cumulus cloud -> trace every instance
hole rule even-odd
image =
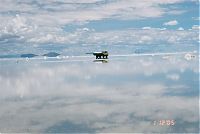
[[[159,15],[164,16],[166,12],[166,8],[163,9],[161,5],[173,4],[175,3],[184,2],[179,0],[159,1],[158,0],[152,1],[128,1],[121,0],[117,1],[110,0],[112,1],[96,0],[88,1],[86,0],[78,3],[77,1],[41,1],[37,0],[31,1],[22,1],[4,0],[7,7],[3,6],[0,10],[0,43],[1,47],[0,51],[2,54],[27,52],[40,51],[37,48],[45,44],[58,44],[67,46],[73,44],[95,45],[100,47],[102,45],[129,44],[179,44],[191,44],[198,43],[198,31],[193,29],[189,30],[169,30],[165,28],[154,28],[149,26],[138,29],[120,29],[110,30],[108,29],[100,31],[92,29],[93,28],[84,24],[94,20],[102,20],[107,19],[116,20],[132,19],[130,20],[141,19],[149,19],[151,12],[146,10],[159,10]],[[146,16],[140,9],[144,6],[146,11],[150,14]],[[67,27],[72,25],[76,27],[72,30],[67,30]],[[158,5],[154,7],[152,4]],[[158,18],[159,16],[153,16]],[[65,50],[68,52],[71,50]],[[20,9],[19,5],[22,6]]]
[[[139,39],[139,43],[145,43],[153,41],[151,40],[153,39],[149,36],[142,36],[140,40]]]
[[[158,28],[144,27],[141,29],[131,29],[121,30],[109,31],[97,32],[94,30],[86,27],[77,29],[70,33],[63,30],[63,29],[60,25],[54,26],[41,26],[33,21],[22,15],[18,14],[12,17],[8,18],[8,22],[2,22],[0,25],[1,30],[0,31],[0,35],[1,43],[5,42],[10,41],[29,43],[38,43],[36,44],[45,43],[54,43],[77,44],[81,42],[88,44],[107,44],[126,43],[128,42],[134,44],[142,43],[147,44],[154,43],[158,43],[161,41],[167,43],[173,43],[177,44],[185,42],[185,43],[190,42],[198,42],[198,32],[194,29],[197,29],[197,26],[193,26],[193,30],[189,31],[183,30],[181,27],[177,33],[176,29],[173,33],[165,28]]]
[[[185,29],[181,27],[178,28],[179,31],[183,31]]]
[[[120,30],[98,33],[89,34],[88,39],[86,36],[85,41],[88,41],[88,43],[93,43],[91,42],[97,43],[101,43],[105,42],[109,44],[124,43],[128,42],[132,44],[141,44],[139,43],[149,44],[162,42],[175,44],[196,42],[199,41],[195,38],[192,37],[198,37],[198,36],[197,32],[191,31],[173,31],[173,33],[169,30],[153,29],[144,30],[136,29],[130,29],[128,30]],[[115,37],[117,36],[118,38],[116,39]],[[94,37],[99,37],[97,38]]]
[[[17,31],[17,34],[13,34],[12,30],[13,31],[17,30],[16,29],[14,25],[13,26],[9,26],[4,30],[4,34],[1,34],[0,37],[5,40],[11,38],[15,37],[15,41],[19,43],[19,40],[30,43],[57,43],[74,44],[78,44],[82,43],[87,44],[98,44],[96,45],[105,44],[111,44],[109,45],[121,43],[138,44],[142,44],[140,43],[147,44],[156,44],[161,42],[166,43],[174,44],[189,43],[194,43],[198,41],[198,33],[197,28],[193,27],[193,30],[187,31],[189,30],[184,30],[180,28],[171,32],[171,30],[163,29],[158,29],[147,27],[146,27],[142,29],[131,29],[121,30],[109,31],[97,32],[92,29],[86,28],[78,29],[73,32],[69,33],[64,32],[62,29],[56,28],[41,28],[41,29],[33,25],[27,25],[22,27],[25,27],[21,30]],[[33,34],[25,34],[26,32],[32,33]],[[25,33],[22,31],[24,30],[26,31]],[[6,29],[8,29],[9,27],[10,31]],[[29,28],[29,30],[26,29]]]
[[[75,23],[76,24],[84,24],[90,21],[101,20],[106,19],[129,20],[152,18],[164,16],[164,15],[169,13],[167,8],[163,8],[162,5],[175,4],[184,2],[181,0],[169,0],[165,1],[155,0],[151,1],[143,0],[139,1],[129,0],[107,0],[109,1],[101,0],[86,0],[78,2],[73,0],[58,0],[60,1],[50,0],[47,1],[33,0],[28,1],[24,0],[19,1],[13,0],[3,0],[4,5],[0,5],[0,20],[1,22],[0,27],[1,31],[0,32],[1,38],[5,37],[4,34],[9,35],[15,36],[19,37],[18,40],[22,40],[26,42],[37,43],[47,43],[52,41],[52,43],[64,43],[77,42],[73,40],[75,35],[77,39],[77,33],[68,33],[63,30],[63,27],[66,25]],[[86,32],[89,30],[85,29],[83,30]],[[85,37],[79,37],[83,39]],[[5,41],[8,39],[4,39]]]
[[[168,74],[166,77],[169,79],[176,81],[180,79],[180,76],[177,74]]]
[[[5,12],[11,11],[21,13],[26,16],[31,19],[31,18],[36,22],[43,24],[65,24],[70,22],[79,21],[100,20],[106,18],[130,19],[136,19],[146,17],[159,17],[168,12],[163,8],[159,5],[173,4],[182,2],[181,0],[177,0],[159,1],[160,0],[148,1],[144,0],[140,1],[126,0],[128,1],[119,0],[115,1],[111,0],[107,1],[101,0],[86,0],[79,2],[69,0],[65,1],[57,1],[53,0],[45,1],[34,0],[28,1],[23,0],[19,2],[12,0],[4,0],[4,4],[8,6],[1,6],[0,11]],[[32,15],[28,17],[27,15]]]
[[[199,21],[200,19],[200,17],[192,17],[193,20]]]
[[[168,26],[174,26],[178,24],[178,21],[177,20],[173,20],[168,22],[163,23],[163,25]]]
[[[200,26],[198,25],[193,25],[192,28],[194,30],[200,30]]]
[[[146,30],[150,30],[152,28],[150,27],[144,27],[141,29]]]

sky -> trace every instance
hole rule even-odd
[[[199,42],[199,0],[78,0],[47,0],[43,1],[39,0],[1,0],[0,11],[0,39],[1,53],[16,53],[21,51],[21,49],[26,50],[26,52],[33,50],[45,44],[53,44],[53,46],[59,44],[65,44],[66,47],[73,44],[97,45],[132,44],[132,45],[139,44],[158,44],[162,43],[167,44],[193,44],[197,45]]]

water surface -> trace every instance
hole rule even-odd
[[[0,104],[1,108],[0,113],[0,132],[92,132],[163,132],[167,133],[170,132],[177,133],[188,132],[193,133],[199,131],[199,120],[198,104],[199,100],[198,57],[188,60],[182,55],[161,56],[157,56],[119,57],[110,57],[107,63],[93,62],[94,57],[74,57],[63,59],[40,59],[4,60],[0,61]],[[162,123],[164,121],[171,121],[174,123]]]

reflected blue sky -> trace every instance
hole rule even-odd
[[[114,57],[109,59],[108,63],[99,63],[92,62],[92,58],[82,58],[79,62],[74,59],[57,59],[49,61],[50,60],[22,60],[18,62],[14,61],[1,61],[0,77],[1,91],[0,100],[1,105],[0,120],[0,128],[1,132],[90,132],[171,132],[176,133],[181,132],[198,132],[199,128],[198,111],[199,94],[198,75],[198,57],[189,61],[184,58],[184,55],[173,55],[168,57],[160,56],[120,57]],[[160,120],[176,120],[175,126],[164,126],[154,125],[154,121]]]

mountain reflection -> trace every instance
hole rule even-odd
[[[39,62],[35,61],[21,62],[17,64],[13,61],[2,61],[0,64],[0,83],[1,87],[0,102],[1,107],[0,116],[0,132],[92,132],[171,132],[175,133],[182,132],[189,132],[191,133],[198,132],[199,126],[199,121],[198,104],[199,100],[198,95],[199,82],[198,77],[199,72],[198,65],[198,58],[188,61],[182,56],[174,56],[167,57],[167,59],[160,56],[141,57],[116,58],[109,60],[108,64],[98,64],[88,60],[73,62]],[[166,125],[162,126],[158,125],[160,120],[174,120],[176,125],[170,126]]]

